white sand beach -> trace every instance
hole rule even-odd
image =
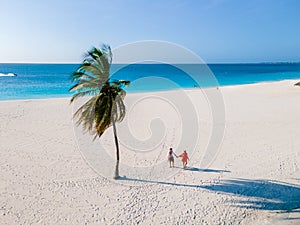
[[[128,107],[125,121],[117,125],[120,141],[121,160],[120,175],[124,178],[116,181],[112,180],[114,166],[115,148],[111,127],[100,139],[92,143],[84,136],[80,136],[72,121],[73,106],[69,104],[69,99],[54,99],[7,101],[0,101],[0,224],[199,224],[300,224],[300,218],[300,87],[294,86],[295,80],[225,87],[219,88],[224,100],[225,109],[224,136],[217,155],[204,168],[199,165],[203,160],[214,123],[207,100],[200,89],[185,90],[185,94],[191,101],[198,119],[189,121],[199,129],[199,139],[191,138],[186,130],[182,133],[183,123],[180,119],[180,111],[168,99],[177,95],[179,91],[133,94],[127,94],[125,102]],[[183,170],[180,159],[175,159],[175,168],[169,168],[167,157],[168,147],[173,146],[177,155],[184,150],[176,148],[181,137],[194,144],[195,150],[186,145],[191,158],[187,170]],[[111,157],[104,157],[96,151],[99,146],[103,147]],[[130,133],[124,132],[128,128]]]

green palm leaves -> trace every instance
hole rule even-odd
[[[101,136],[108,127],[112,125],[113,122],[121,122],[125,116],[125,106],[123,101],[125,97],[126,93],[123,89],[124,87],[129,85],[130,81],[120,80],[110,80],[110,69],[112,61],[112,55],[110,46],[104,44],[101,49],[94,48],[86,54],[82,64],[80,66],[71,76],[72,80],[75,84],[71,87],[69,91],[74,92],[71,102],[72,102],[81,97],[90,96],[89,100],[84,104],[75,112],[74,116],[77,120],[77,125],[83,125],[83,129],[95,135],[94,139]]]

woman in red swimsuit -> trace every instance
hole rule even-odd
[[[187,165],[187,160],[188,162],[189,158],[186,151],[185,149],[184,152],[180,155],[178,156],[182,158],[183,166],[184,170],[185,169]]]

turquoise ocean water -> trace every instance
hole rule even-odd
[[[202,68],[198,65],[188,64],[179,66],[175,66],[163,64],[134,64],[121,68],[121,65],[113,65],[112,71],[117,71],[112,73],[112,79],[126,79],[132,81],[131,86],[127,89],[128,93],[179,89],[177,88],[192,88],[196,85],[202,87],[247,84],[261,82],[276,81],[288,79],[300,79],[300,63],[259,63],[257,64],[209,64],[208,66],[212,73],[210,73],[206,66]],[[0,64],[0,100],[32,99],[66,97],[71,96],[68,90],[72,85],[69,75],[79,67],[75,64]],[[2,75],[11,73],[18,74],[14,77]],[[216,80],[210,80],[213,73]]]

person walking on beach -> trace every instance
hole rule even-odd
[[[171,169],[173,167],[174,169],[174,156],[179,157],[175,155],[177,154],[174,153],[172,148],[170,148],[169,151],[168,155],[168,159],[170,166]]]
[[[185,149],[184,152],[180,155],[178,156],[182,158],[183,166],[184,170],[185,169],[187,165],[187,161],[189,160],[188,154],[187,153]]]

